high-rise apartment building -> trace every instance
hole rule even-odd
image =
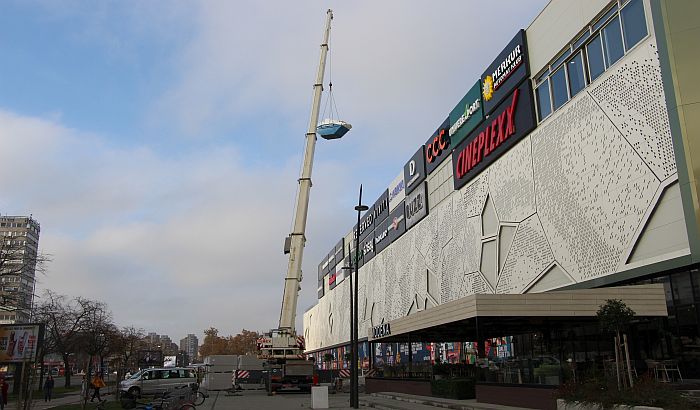
[[[0,216],[0,324],[24,323],[30,321],[30,313],[32,306],[35,287],[35,273],[39,259],[38,246],[40,231],[40,224],[30,216]]]
[[[193,334],[188,334],[186,337],[180,340],[180,350],[186,352],[190,359],[191,360],[195,359],[198,354],[198,338]]]

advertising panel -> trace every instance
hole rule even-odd
[[[389,208],[388,199],[389,193],[387,189],[373,205],[374,215],[374,223],[375,225],[380,222],[384,221],[388,216],[389,212]]]
[[[406,231],[405,208],[403,201],[398,207],[391,212],[388,221],[389,225],[388,226],[389,243],[392,243],[402,235]]]
[[[138,366],[142,368],[155,367],[162,367],[164,361],[163,352],[160,350],[140,350],[137,355],[138,359]]]
[[[535,111],[533,104],[530,81],[526,81],[507,98],[482,125],[478,127],[461,143],[457,146],[453,152],[454,188],[459,189],[536,127]]]
[[[422,145],[408,162],[404,165],[405,194],[407,195],[421,183],[426,178],[424,155],[424,148]]]
[[[525,79],[529,76],[529,65],[527,58],[526,38],[524,30],[520,30],[481,76],[481,82],[484,111],[485,114],[490,114],[511,92],[515,88]]]
[[[360,244],[362,257],[361,260],[361,266],[368,262],[375,256],[374,235],[374,231],[372,231],[372,234],[367,236],[364,240],[361,240]]]
[[[344,271],[346,270],[342,268],[346,265],[341,264],[343,263],[338,263],[336,266],[335,270],[336,282],[336,286],[342,282],[345,278]]]
[[[388,190],[386,190],[374,204],[374,205],[370,207],[360,221],[360,240],[364,239],[373,230],[376,223],[384,220],[388,215]]]
[[[441,162],[451,155],[451,141],[449,135],[449,116],[443,122],[428,140],[424,146],[425,152],[426,173],[429,175],[433,170],[439,166]]]
[[[0,362],[20,362],[24,360],[35,361],[37,349],[43,338],[43,324],[17,324],[15,325],[4,325],[0,326]]]
[[[323,260],[318,266],[318,279],[321,281],[324,275],[323,270]]]
[[[389,234],[388,230],[388,226],[390,222],[389,217],[382,222],[377,225],[374,232],[375,252],[377,254],[379,253],[390,244]]]
[[[318,289],[318,299],[321,299],[324,295],[324,289],[321,282],[321,286]]]
[[[344,259],[345,255],[344,250],[345,252],[344,245],[344,238],[341,238],[339,242],[336,244],[335,249],[335,257],[336,263],[340,264],[340,262]]]
[[[426,216],[428,211],[427,196],[427,184],[423,183],[410,194],[406,196],[405,205],[405,212],[406,228],[407,230],[416,224]]]
[[[336,263],[335,256],[335,249],[332,249],[327,256],[328,264],[328,268],[329,272],[333,272],[335,268]]]
[[[334,289],[336,285],[336,272],[334,271],[329,274],[328,279],[329,289]]]
[[[390,211],[396,208],[401,202],[405,197],[405,188],[404,175],[403,170],[391,183],[388,189],[389,209]]]
[[[450,123],[449,134],[451,141],[453,147],[459,144],[474,128],[480,124],[484,117],[481,96],[481,81],[477,80],[476,82],[449,114],[449,119]]]

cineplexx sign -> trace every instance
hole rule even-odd
[[[459,189],[504,153],[536,127],[535,112],[532,99],[532,92],[530,81],[526,81],[505,100],[482,125],[478,127],[461,143],[453,150],[453,168],[454,188]]]

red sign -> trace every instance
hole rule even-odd
[[[454,181],[455,189],[460,188],[536,127],[530,82],[526,81],[518,88],[494,111],[484,123],[476,129],[461,143],[455,149],[453,153]]]

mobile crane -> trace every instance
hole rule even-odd
[[[289,257],[278,329],[272,330],[258,339],[259,358],[264,359],[268,373],[268,392],[286,388],[310,390],[313,374],[313,363],[304,359],[304,336],[296,334],[295,325],[297,304],[302,278],[302,261],[305,242],[305,234],[310,190],[312,185],[311,177],[317,130],[323,138],[330,139],[340,138],[351,126],[341,121],[334,121],[322,125],[325,129],[321,132],[318,121],[325,68],[329,45],[330,25],[333,18],[332,10],[328,9],[327,14],[316,79],[314,87],[310,119],[307,133],[302,172],[297,184],[299,184],[293,230],[285,240],[285,252]],[[329,125],[333,128],[331,132],[328,131]]]

